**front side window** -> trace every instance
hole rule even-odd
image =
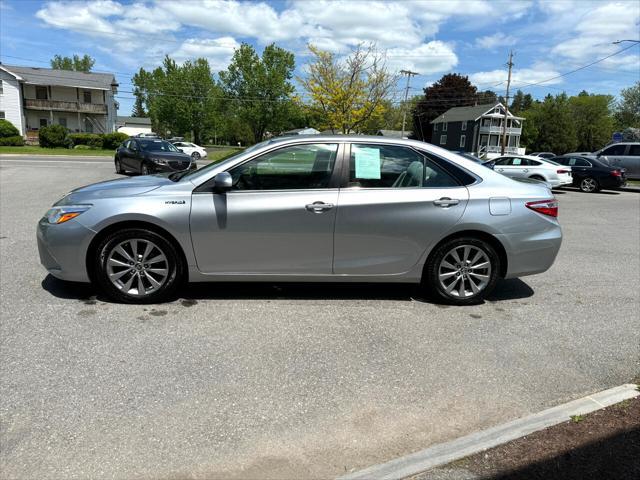
[[[627,155],[632,156],[640,156],[640,145],[630,145],[630,147],[629,151]]]
[[[439,166],[418,152],[410,148],[400,146],[369,144],[353,144],[351,148],[349,182],[348,187],[375,188],[396,188],[423,187],[440,188],[458,186],[458,182]]]
[[[624,155],[626,149],[626,145],[617,144],[619,145],[614,145],[607,148],[602,152],[602,155]]]
[[[273,151],[264,154],[229,170],[232,177],[234,190],[274,190],[315,189],[328,188],[337,156],[338,144],[304,144],[286,147]]]
[[[511,165],[513,159],[510,157],[503,157],[505,158],[501,158],[495,161],[495,165],[501,165],[503,166],[507,165]]]

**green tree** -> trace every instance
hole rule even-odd
[[[371,122],[381,121],[388,105],[388,100],[398,79],[387,70],[383,56],[372,46],[368,47],[358,46],[344,61],[340,61],[334,54],[319,49],[312,45],[308,45],[314,59],[308,66],[306,77],[299,80],[311,98],[311,107],[322,115],[323,121],[321,128],[343,133],[364,131]]]
[[[609,95],[602,95],[588,94],[585,90],[578,95],[571,97],[569,100],[570,109],[574,120],[577,139],[577,150],[594,151],[600,148],[609,141],[614,130],[614,119],[611,114],[614,98]]]
[[[156,132],[166,135],[189,136],[196,143],[200,143],[205,133],[215,121],[220,109],[222,92],[215,82],[207,60],[201,58],[178,65],[174,60],[167,56],[163,61],[163,65],[150,72],[141,69],[132,79],[136,101],[136,110],[138,107],[151,118],[153,127]]]
[[[521,143],[530,150],[551,151],[560,155],[575,150],[577,145],[577,131],[573,111],[568,96],[563,93],[555,96],[547,95],[544,100],[521,114],[525,119]]]
[[[616,126],[620,131],[630,127],[633,128],[640,128],[640,81],[637,81],[634,85],[621,91],[620,98],[616,106],[615,116]]]
[[[462,106],[470,106],[475,104],[492,103],[498,101],[495,93],[491,91],[478,92],[477,88],[469,81],[468,77],[454,73],[445,75],[432,85],[425,88],[423,97],[416,105],[412,112],[413,120],[414,136],[419,139],[430,142],[433,128],[430,122],[451,108]]]
[[[293,107],[292,98],[294,87],[291,82],[295,65],[294,54],[272,44],[267,46],[260,57],[251,45],[244,43],[235,52],[227,70],[219,73],[219,86],[227,99],[225,103],[225,111],[233,111],[237,118],[248,126],[252,133],[254,142],[260,142],[267,131],[274,132],[280,131],[287,122],[288,115]]]
[[[534,100],[531,94],[524,94],[521,90],[517,90],[513,98],[513,100],[509,108],[511,113],[518,115],[519,113],[529,109],[532,105]]]
[[[50,60],[51,68],[56,69],[84,72],[90,72],[95,64],[95,59],[86,54],[81,57],[75,53],[72,57],[63,56],[59,55],[55,55],[53,59]]]

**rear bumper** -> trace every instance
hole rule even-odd
[[[549,220],[549,226],[544,230],[535,232],[500,234],[495,235],[501,242],[505,249],[507,256],[508,266],[505,278],[512,278],[541,273],[547,270],[552,266],[559,251],[562,241],[562,232],[560,226],[555,222]]]
[[[37,226],[37,240],[40,262],[51,275],[62,280],[82,282],[90,282],[86,267],[86,252],[95,233],[75,220],[71,220],[63,224],[53,225],[42,219]]]

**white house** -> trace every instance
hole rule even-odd
[[[80,72],[36,67],[23,67],[0,64],[0,117],[10,121],[26,137],[36,137],[39,127],[55,124],[63,125],[73,132],[102,133],[110,133],[115,131],[117,104],[115,97],[118,85],[113,74]]]
[[[152,126],[150,118],[142,117],[118,116],[116,122],[116,131],[132,136],[147,133],[152,133]]]

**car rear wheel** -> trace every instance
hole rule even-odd
[[[174,293],[184,275],[184,267],[180,256],[173,244],[160,235],[150,230],[133,228],[118,231],[108,235],[99,245],[95,262],[95,277],[104,292],[111,298],[117,301],[127,303],[153,303],[166,300]]]
[[[585,177],[587,178],[582,179],[579,186],[580,190],[586,193],[593,193],[598,191],[599,189],[599,185],[596,179],[589,177]]]
[[[192,159],[194,160],[198,160],[202,157],[201,156],[198,152],[193,152],[191,155]]]
[[[494,248],[486,241],[472,237],[464,237],[451,240],[437,247],[430,257],[425,270],[424,281],[428,293],[433,295],[436,300],[455,305],[468,305],[480,302],[493,290],[499,277],[500,267],[500,260]]]

